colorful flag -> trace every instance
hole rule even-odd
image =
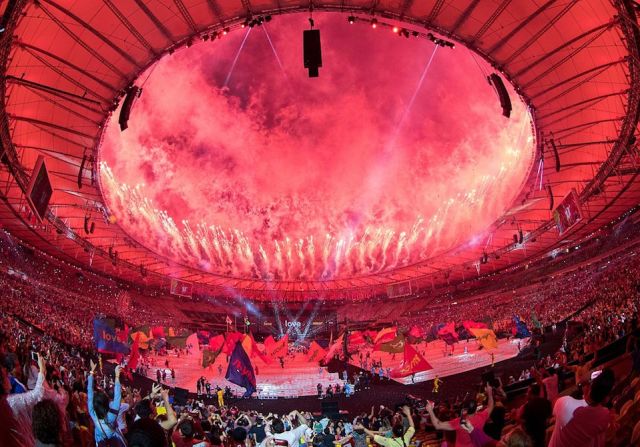
[[[540,329],[541,327],[542,329],[542,325],[537,318],[535,311],[533,312],[532,313],[532,317],[531,315],[532,322],[536,328]]]
[[[374,339],[374,344],[383,343],[389,342],[396,338],[397,332],[397,327],[389,327],[383,329],[379,331]]]
[[[349,334],[348,343],[349,349],[353,348],[357,348],[367,343],[366,342],[364,335],[359,331],[355,331]]]
[[[163,326],[156,326],[151,329],[151,333],[153,338],[163,338],[165,337],[165,333],[164,328]]]
[[[186,348],[187,342],[187,337],[183,336],[179,336],[175,337],[170,337],[166,338],[166,343],[171,346],[175,348]]]
[[[469,330],[471,333],[480,343],[485,349],[489,350],[497,348],[498,344],[497,342],[497,338],[493,330],[488,329],[484,328],[470,328]]]
[[[419,339],[424,337],[424,330],[418,326],[417,325],[413,325],[410,330],[409,329],[408,335],[416,339]]]
[[[202,367],[205,368],[210,365],[214,363],[217,357],[220,352],[220,350],[216,351],[213,351],[206,349],[204,351],[203,349]]]
[[[287,334],[273,345],[270,351],[266,352],[273,358],[285,356],[288,352],[288,334]]]
[[[237,342],[242,341],[244,334],[237,332],[227,332],[225,338],[225,345],[222,351],[226,354],[230,356],[233,351]]]
[[[116,337],[118,341],[122,343],[126,343],[128,342],[129,332],[130,329],[127,324],[125,324],[123,329],[116,329]]]
[[[210,338],[208,344],[209,350],[213,351],[213,352],[222,350],[223,347],[225,342],[224,336],[221,334],[215,336]]]
[[[98,352],[107,353],[112,353],[129,354],[130,351],[128,345],[117,340],[115,325],[115,321],[112,319],[106,319],[94,318],[94,339]]]
[[[138,340],[140,350],[141,349],[148,349],[149,342],[149,338],[146,333],[145,333],[141,331],[137,331],[139,332],[134,332],[130,334],[131,341],[132,340]]]
[[[243,397],[250,397],[256,390],[256,380],[254,370],[249,358],[243,348],[241,343],[237,342],[232,352],[225,378],[232,383],[242,387],[246,390]]]
[[[480,322],[476,322],[472,320],[466,320],[462,322],[463,327],[469,331],[471,332],[470,329],[476,328],[485,329],[489,327],[484,323]]]
[[[343,342],[343,335],[341,335],[337,340],[330,345],[325,356],[323,360],[324,360],[325,363],[330,361],[341,348],[342,350]]]
[[[129,372],[129,378],[132,379],[131,374],[137,367],[139,356],[139,340],[140,336],[138,334],[134,339],[131,349],[131,354],[128,361],[127,365]]]
[[[265,364],[270,364],[273,362],[273,358],[267,355],[259,349],[258,345],[255,340],[252,334],[250,332],[249,337],[251,343],[252,357],[256,356],[262,360]]]
[[[264,341],[265,352],[268,353],[270,353],[273,347],[275,346],[276,342],[273,336],[271,335],[269,335]]]
[[[405,341],[405,337],[401,334],[392,340],[388,342],[384,343],[377,343],[372,350],[376,351],[380,351],[392,353],[402,353],[405,349]]]
[[[512,331],[517,338],[524,338],[532,336],[526,325],[518,316],[514,315],[513,319],[514,323],[514,327]]]
[[[391,377],[398,378],[407,376],[416,373],[432,369],[432,366],[408,343],[404,343],[404,360],[401,367],[396,369],[391,372]]]
[[[309,348],[307,356],[307,361],[311,363],[316,363],[323,359],[326,355],[326,350],[321,347],[316,341],[312,341]]]
[[[187,337],[186,342],[187,346],[189,346],[194,349],[199,351],[200,347],[198,335],[197,333],[193,333]]]
[[[455,330],[455,322],[451,322],[446,324],[438,330],[438,336],[446,343],[450,345],[455,343],[459,340],[459,336]]]

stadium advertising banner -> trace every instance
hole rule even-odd
[[[553,216],[560,235],[561,235],[582,219],[582,214],[579,202],[579,199],[575,189],[572,189],[570,193],[567,195],[553,212]]]
[[[185,297],[192,297],[193,291],[193,284],[188,282],[183,281],[176,279],[171,279],[170,293],[173,295]]]

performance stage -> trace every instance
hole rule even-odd
[[[326,368],[307,362],[305,354],[287,355],[283,369],[277,360],[269,365],[259,359],[252,359],[254,367],[257,368],[257,397],[264,399],[283,397],[292,398],[302,396],[316,395],[319,382],[325,391],[328,386],[338,384],[343,388],[344,382],[337,373],[328,373]],[[202,375],[210,382],[213,390],[216,386],[224,387],[228,386],[237,394],[245,393],[243,389],[227,381],[224,377],[227,367],[227,359],[225,355],[218,356],[215,363],[205,368],[201,367],[202,355],[201,351],[178,357],[171,351],[168,356],[152,356],[148,377],[155,380],[157,369],[164,368],[165,360],[169,359],[169,367],[175,370],[176,380],[171,379],[170,371],[167,371],[167,385],[188,389],[191,392],[196,392],[196,382]],[[438,341],[413,345],[426,359],[434,369],[415,374],[415,383],[431,380],[437,375],[441,378],[491,365],[492,361],[490,353],[483,349],[479,350],[475,340],[455,344],[453,355],[444,354],[444,342]],[[512,340],[500,339],[496,349],[492,350],[496,363],[518,356],[518,342],[523,349],[529,340]],[[393,369],[399,366],[403,358],[403,353],[394,354],[366,349],[362,351],[365,358],[368,351],[373,360],[382,361],[383,367]],[[354,367],[360,367],[358,354],[354,354],[351,363]],[[411,384],[413,378],[396,379],[401,384]],[[467,353],[463,350],[467,345]]]

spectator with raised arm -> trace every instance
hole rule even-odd
[[[94,423],[95,428],[94,432],[94,436],[96,444],[106,440],[116,438],[120,440],[123,445],[126,445],[121,433],[118,431],[116,422],[119,412],[121,400],[121,389],[120,378],[121,366],[116,366],[115,373],[114,396],[113,401],[110,402],[107,393],[103,391],[94,391],[94,378],[96,365],[91,359],[90,364],[90,369],[87,386],[88,388],[88,411],[90,416]]]
[[[415,433],[415,427],[410,408],[406,406],[403,406],[402,411],[408,422],[409,426],[406,431],[402,423],[396,423],[392,428],[392,437],[388,438],[380,435],[366,428],[361,424],[356,425],[354,429],[359,431],[362,430],[369,436],[373,438],[376,443],[385,447],[407,447]]]
[[[37,380],[34,389],[24,393],[14,394],[9,394],[11,390],[11,385],[8,371],[4,366],[4,359],[0,359],[0,425],[4,425],[0,431],[0,437],[1,445],[14,446],[30,446],[34,444],[34,439],[31,428],[31,415],[34,407],[43,397],[45,392],[44,388],[46,369],[46,363],[43,357],[39,353],[37,356],[39,370]]]

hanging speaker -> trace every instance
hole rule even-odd
[[[550,139],[549,142],[553,150],[555,159],[555,168],[556,172],[559,172],[561,167],[559,155],[554,139]]]
[[[135,99],[139,94],[141,90],[138,86],[132,86],[127,89],[126,94],[119,116],[119,124],[122,132],[128,128],[128,122],[131,110]]]
[[[316,29],[303,30],[303,52],[304,68],[307,68],[309,73],[309,77],[318,77],[319,73],[318,69],[322,66],[321,42],[320,39],[320,31]]]
[[[489,82],[493,85],[498,95],[504,116],[509,119],[512,108],[512,106],[508,92],[505,86],[501,77],[493,72],[488,78]]]
[[[549,198],[549,209],[550,211],[553,210],[554,206],[554,197],[552,191],[551,185],[547,185],[547,190]]]

